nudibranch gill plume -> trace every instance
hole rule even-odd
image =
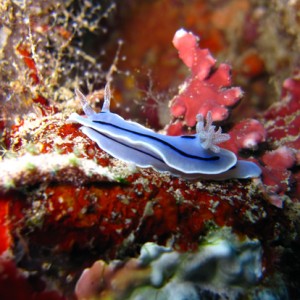
[[[116,158],[143,168],[151,167],[160,172],[167,172],[172,175],[191,180],[193,179],[224,180],[234,178],[248,178],[260,176],[261,172],[260,168],[254,163],[242,160],[238,160],[235,154],[228,150],[220,148],[217,144],[229,139],[230,135],[222,133],[221,128],[217,130],[212,123],[211,113],[208,113],[205,120],[203,115],[197,115],[196,134],[180,136],[169,136],[157,133],[135,122],[129,121],[114,113],[110,112],[110,105],[111,95],[108,83],[105,88],[104,103],[100,113],[95,113],[88,103],[86,97],[78,90],[74,90],[81,103],[86,117],[81,116],[76,113],[71,114],[68,121],[80,123],[82,132],[87,135],[90,139],[96,142],[100,148]]]

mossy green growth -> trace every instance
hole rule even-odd
[[[79,161],[77,157],[75,156],[73,156],[69,158],[69,162],[70,166],[77,167],[79,165]]]
[[[25,169],[28,171],[33,171],[37,169],[37,167],[34,163],[30,162],[27,162],[25,166]]]
[[[114,177],[114,180],[121,184],[125,185],[129,185],[130,183],[127,179],[123,177],[117,176],[118,177]]]
[[[31,143],[28,143],[25,147],[26,151],[29,153],[33,155],[36,155],[40,153],[38,152],[40,152],[38,148],[35,144]]]
[[[7,190],[5,191],[12,189],[14,189],[16,187],[15,182],[13,179],[14,178],[7,178],[4,182],[4,190]]]

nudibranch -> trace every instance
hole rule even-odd
[[[88,103],[86,97],[78,90],[74,90],[81,103],[86,117],[83,117],[75,113],[71,114],[68,121],[81,123],[81,131],[98,144],[99,147],[114,157],[123,161],[133,163],[139,167],[151,167],[160,172],[167,172],[172,175],[181,177],[187,179],[194,179],[199,178],[213,180],[224,180],[234,178],[247,178],[260,176],[261,170],[256,164],[246,161],[238,160],[235,154],[228,150],[220,148],[217,144],[229,139],[229,135],[221,132],[221,127],[217,131],[212,123],[211,113],[208,113],[206,121],[202,115],[197,116],[196,134],[180,136],[168,136],[157,133],[135,122],[129,121],[114,113],[110,112],[110,104],[111,96],[108,83],[105,88],[104,103],[100,113],[95,113]]]

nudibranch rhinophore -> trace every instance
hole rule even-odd
[[[151,167],[160,172],[168,172],[172,175],[192,180],[197,178],[213,180],[224,180],[234,178],[248,178],[260,176],[261,172],[260,168],[253,162],[238,160],[234,153],[225,149],[218,147],[217,144],[227,140],[231,137],[221,132],[221,128],[215,130],[210,113],[208,112],[206,122],[201,114],[197,116],[196,134],[180,136],[169,136],[157,133],[135,122],[125,120],[120,116],[109,111],[111,95],[108,83],[105,88],[104,103],[100,113],[96,113],[89,105],[85,97],[79,90],[75,90],[76,95],[80,100],[86,116],[85,118],[73,112],[67,121],[80,123],[82,132],[98,144],[99,147],[114,157],[123,161],[133,163],[142,168]]]

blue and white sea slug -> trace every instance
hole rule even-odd
[[[202,115],[197,116],[196,134],[192,135],[178,136],[169,136],[157,133],[137,123],[126,120],[109,110],[111,96],[108,83],[105,88],[104,104],[100,113],[96,113],[89,105],[85,97],[79,90],[75,90],[77,96],[80,100],[86,117],[83,117],[75,113],[71,114],[68,121],[81,123],[81,131],[98,144],[99,147],[114,157],[123,161],[133,163],[142,168],[151,167],[160,172],[167,172],[172,175],[181,177],[187,179],[194,179],[199,178],[213,180],[222,180],[234,178],[243,178],[258,177],[261,173],[260,168],[255,164],[251,162],[239,160],[233,152],[220,148],[217,144],[227,140],[231,137],[221,132],[221,128],[215,130],[210,113],[208,113],[206,123]]]

